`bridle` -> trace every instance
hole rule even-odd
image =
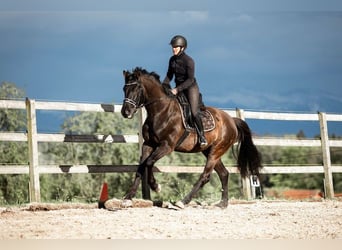
[[[159,101],[165,99],[167,99],[167,97],[161,97],[154,100],[148,101],[150,102],[145,102],[145,97],[141,98],[142,95],[139,92],[138,100],[134,100],[130,98],[124,98],[124,103],[127,103],[132,105],[136,110],[145,106],[147,106],[151,105],[151,104]],[[141,83],[137,80],[135,81],[130,83],[126,83],[125,86],[125,87],[127,86],[138,85],[140,88],[140,92],[142,91]],[[140,100],[143,99],[143,101]]]
[[[126,103],[130,104],[136,109],[140,108],[144,106],[144,102],[141,102],[141,93],[139,93],[138,97],[137,99],[139,100],[134,100],[130,98],[124,98],[124,103]],[[140,88],[140,92],[142,91],[141,85],[140,85],[139,81],[135,81],[131,83],[127,83],[126,82],[125,87],[127,86],[138,85]]]

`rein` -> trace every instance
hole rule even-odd
[[[148,102],[142,105],[143,106],[148,106],[154,103],[164,99],[168,99],[165,97],[161,97],[159,98],[158,98],[154,100]]]
[[[138,101],[128,98],[124,98],[124,102],[128,103],[134,106],[136,109],[141,108],[145,106],[148,106],[154,103],[167,98],[168,97],[160,97],[154,100],[148,101],[150,102],[138,104]],[[139,81],[135,81],[131,83],[127,83],[124,85],[128,86],[135,85],[140,85]]]

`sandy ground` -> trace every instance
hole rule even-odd
[[[317,202],[295,201],[276,201],[234,202],[230,201],[229,207],[224,209],[208,206],[201,206],[197,205],[189,206],[182,210],[176,210],[158,207],[138,208],[128,208],[109,210],[96,208],[97,205],[78,205],[62,206],[57,209],[52,207],[45,207],[46,212],[29,206],[21,207],[0,208],[0,239],[143,239],[342,239],[342,201],[321,201]]]

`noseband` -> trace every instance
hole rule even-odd
[[[140,99],[140,94],[138,97],[138,100],[134,100],[129,98],[124,98],[124,103],[127,103],[133,105],[135,109],[136,109],[140,108],[144,106],[143,102],[141,103],[139,103],[141,98]],[[130,83],[126,83],[125,86],[138,85],[139,85],[140,88],[140,84],[139,81],[137,81]]]

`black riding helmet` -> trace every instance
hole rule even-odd
[[[185,50],[187,46],[187,42],[186,38],[180,35],[177,35],[175,36],[171,39],[170,44],[173,47],[183,47]]]

